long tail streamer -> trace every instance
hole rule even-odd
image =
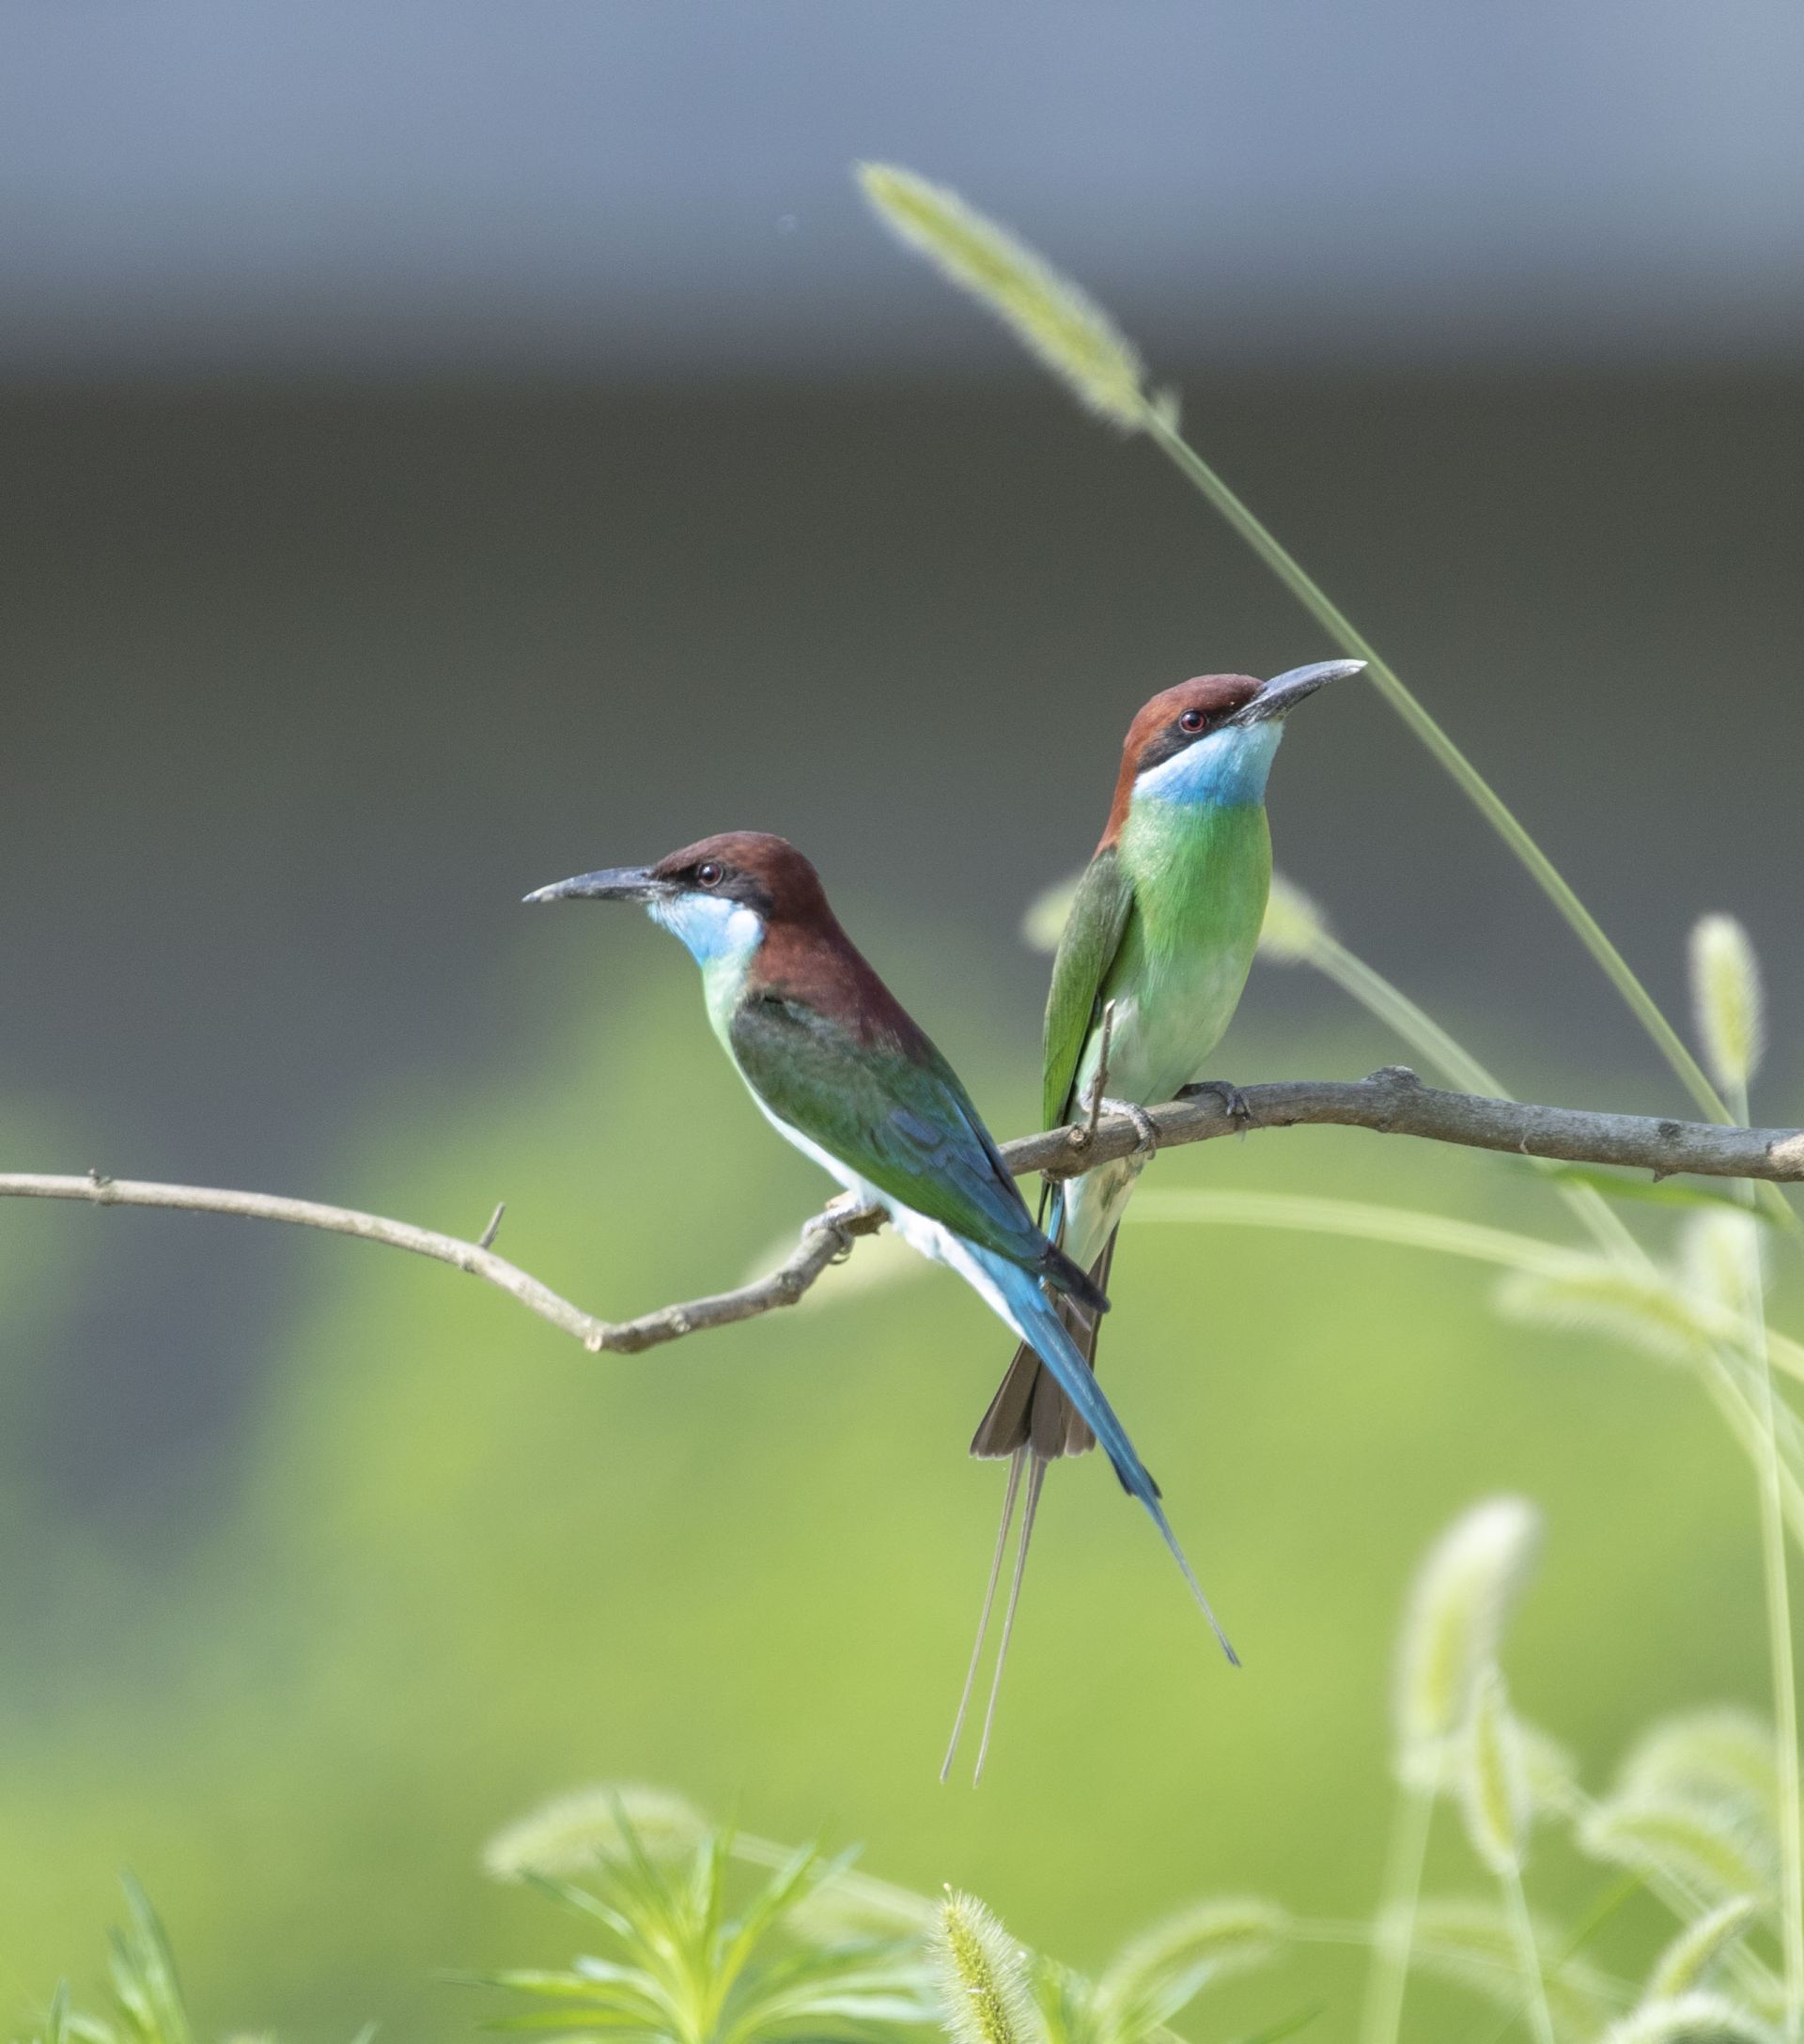
[[[1049,1464],[1039,1456],[1031,1456],[1019,1546],[973,1774],[973,1787],[981,1780],[991,1738],[1003,1674],[1011,1641],[1041,1490]]]
[[[1162,1507],[1159,1491],[1068,1332],[1033,1278],[1016,1266],[985,1258],[988,1272],[1010,1308],[1006,1317],[1042,1360],[1109,1457],[1124,1488],[1139,1500],[1152,1519],[1231,1665],[1240,1662],[1178,1541]],[[973,1775],[980,1781],[988,1751],[1043,1483],[1049,1464],[1025,1443],[1012,1453],[1004,1502],[972,1653],[940,1779],[948,1779],[965,1727],[1000,1583],[1015,1513],[1026,1481],[1021,1527]]]
[[[993,1609],[1028,1448],[1018,1448],[1011,1458],[1003,1507],[973,1646],[950,1739],[939,1777],[943,1784],[949,1777],[965,1724]],[[1013,1614],[1013,1594],[1010,1608]]]
[[[1159,1500],[1159,1487],[1143,1465],[1123,1426],[1054,1309],[1027,1274],[1007,1266],[1002,1282],[1021,1338],[1030,1341],[1105,1450],[1125,1488],[1141,1502],[1154,1521],[1231,1665],[1240,1663],[1174,1534]]]

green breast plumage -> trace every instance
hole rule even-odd
[[[1263,803],[1170,802],[1142,798],[1132,805],[1121,834],[1117,854],[1132,893],[1132,906],[1117,952],[1100,986],[1101,999],[1116,1003],[1108,1089],[1114,1095],[1149,1103],[1164,1099],[1199,1076],[1228,1026],[1244,988],[1264,916],[1271,866],[1268,827]],[[1089,1084],[1097,1046],[1090,1042],[1078,1076],[1080,1092]]]

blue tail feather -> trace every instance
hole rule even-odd
[[[1230,1663],[1238,1666],[1238,1660],[1178,1541],[1162,1507],[1159,1486],[1145,1467],[1090,1369],[1034,1277],[1017,1266],[987,1257],[1019,1336],[1033,1347],[1105,1451],[1125,1489],[1143,1504],[1168,1546]]]

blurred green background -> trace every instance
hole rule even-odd
[[[702,154],[650,156],[606,219],[657,217],[673,236],[561,328],[518,281],[444,261],[470,294],[426,343],[368,315],[369,251],[293,286],[323,326],[284,350],[284,305],[256,265],[162,254],[122,197],[140,172],[99,157],[70,172],[42,108],[117,94],[141,118],[128,44],[32,48],[7,87],[12,185],[30,200],[7,256],[38,321],[11,332],[0,379],[8,690],[1,803],[0,1148],[18,1166],[250,1185],[341,1200],[469,1234],[508,1201],[502,1247],[596,1309],[623,1315],[739,1278],[825,1190],[749,1108],[707,1030],[688,960],[637,918],[518,913],[525,889],[597,862],[647,859],[706,829],[782,829],[814,854],[848,924],[1007,1135],[1029,1125],[1044,967],[1017,936],[1040,887],[1086,855],[1105,808],[1126,719],[1151,689],[1211,667],[1267,673],[1329,650],[1145,448],[1081,418],[858,218],[844,166],[884,148],[1016,215],[1159,342],[1196,439],[1394,659],[1544,840],[1662,998],[1681,1007],[1684,931],[1701,909],[1741,913],[1770,974],[1776,1043],[1757,1110],[1804,1119],[1798,900],[1799,330],[1700,269],[1642,318],[1604,213],[1586,216],[1596,302],[1547,226],[1566,192],[1622,195],[1564,156],[1595,109],[1534,103],[1568,186],[1533,204],[1521,242],[1484,210],[1475,276],[1435,269],[1436,170],[1467,142],[1424,116],[1445,87],[1478,95],[1500,133],[1546,53],[1491,80],[1484,51],[1452,44],[1387,85],[1367,153],[1415,136],[1400,184],[1365,186],[1373,273],[1338,333],[1343,271],[1263,278],[1232,227],[1199,223],[1192,184],[1225,207],[1223,143],[1137,96],[1139,67],[1083,100],[1096,58],[1081,8],[982,49],[1034,56],[1050,104],[1090,107],[1065,144],[1009,127],[985,154],[1012,74],[931,77],[823,54],[787,8],[734,31],[735,61],[815,65],[791,121],[724,85],[699,15],[623,9],[644,40],[582,73],[598,108],[642,101]],[[128,1864],[173,1930],[209,2032],[340,2037],[375,2017],[397,2043],[461,2032],[483,2011],[432,1972],[561,1956],[569,1942],[531,1898],[486,1886],[480,1841],[555,1789],[614,1776],[670,1784],[775,1836],[867,1840],[867,1865],[928,1890],[943,1880],[988,1895],[1020,1935],[1081,1964],[1189,1896],[1226,1886],[1347,1915],[1376,1894],[1387,1811],[1383,1731],[1391,1634],[1415,1558],[1478,1494],[1517,1488],[1545,1505],[1548,1543],[1509,1665],[1522,1706],[1577,1747],[1593,1779],[1663,1709],[1764,1692],[1750,1485],[1694,1388],[1598,1342],[1523,1333],[1488,1310],[1489,1278],[1416,1253],[1246,1231],[1131,1228],[1104,1367],[1248,1664],[1221,1665],[1167,1562],[1093,1457],[1049,1494],[1004,1708],[982,1789],[935,1782],[1001,1496],[963,1448],[1008,1344],[942,1276],[861,1290],[630,1361],[595,1358],[450,1271],[332,1241],[189,1217],[8,1206],[0,1216],[0,1993],[10,2012],[83,1979]],[[1333,921],[1534,1097],[1677,1111],[1681,1101],[1563,931],[1369,694],[1349,689],[1299,719],[1272,789],[1279,863]],[[474,95],[449,156],[513,163],[480,52],[405,8],[368,10],[394,31],[361,97],[331,69],[290,87],[280,46],[233,71],[202,7],[148,11],[235,127],[187,190],[227,187],[314,91],[340,157],[447,65]],[[1552,1199],[1500,1162],[1345,1132],[1263,1135],[1160,1159],[1157,1183],[1315,1190],[1567,1232]],[[1357,1073],[1399,1047],[1304,973],[1259,968],[1221,1064],[1236,1078]],[[1153,8],[1227,120],[1281,126],[1303,29],[1249,31]],[[748,241],[715,301],[683,270],[680,226],[733,214],[741,175],[761,207],[860,255],[795,277]],[[1585,14],[1628,124],[1685,40]],[[1687,133],[1756,138],[1749,41]],[[1328,203],[1361,152],[1314,142],[1283,204]],[[56,298],[58,220],[101,220],[92,277]],[[267,202],[272,242],[306,240],[303,177]],[[389,279],[424,326],[445,282]],[[1420,257],[1417,299],[1387,299],[1397,248]],[[805,200],[755,166],[806,153]],[[1409,9],[1374,9],[1372,35],[1407,44]],[[738,161],[705,153],[723,94]],[[1555,1897],[1594,1891],[1595,1872],[1557,1863]]]

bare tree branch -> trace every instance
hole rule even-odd
[[[1785,1182],[1804,1181],[1804,1131],[1746,1128],[1538,1106],[1428,1089],[1407,1068],[1392,1066],[1356,1081],[1287,1080],[1242,1089],[1198,1087],[1177,1101],[1145,1111],[1161,1149],[1260,1128],[1337,1124],[1564,1162],[1650,1170],[1656,1179],[1679,1173]],[[0,1173],[0,1195],[208,1213],[290,1224],[365,1239],[445,1262],[495,1286],[593,1352],[630,1354],[798,1302],[826,1269],[883,1222],[880,1213],[837,1200],[804,1225],[799,1247],[776,1271],[748,1285],[614,1324],[589,1314],[492,1250],[501,1206],[478,1240],[470,1241],[343,1207],[266,1194],[114,1179],[95,1170],[84,1176]],[[1113,1114],[1003,1144],[1001,1154],[1014,1175],[1077,1176],[1143,1146],[1144,1134],[1128,1115]]]
[[[1679,1173],[1792,1182],[1804,1180],[1804,1131],[1748,1128],[1539,1106],[1427,1088],[1405,1066],[1388,1066],[1359,1081],[1289,1080],[1237,1089],[1208,1082],[1188,1089],[1179,1101],[1147,1110],[1161,1148],[1266,1127],[1325,1124],[1350,1126],[1561,1161],[1649,1170],[1658,1179]],[[1118,1114],[1105,1119],[1089,1139],[1081,1129],[1055,1130],[1007,1144],[1003,1153],[1017,1176],[1035,1169],[1065,1175],[1130,1154],[1142,1138],[1129,1119]]]

